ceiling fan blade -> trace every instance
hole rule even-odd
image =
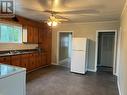
[[[62,21],[66,22],[64,21],[70,21],[66,19],[57,19],[61,22]]]
[[[96,14],[101,13],[99,11],[91,9],[87,9],[89,10],[80,10],[68,11],[59,12],[58,14]]]
[[[46,11],[42,11],[40,12],[45,12],[53,14],[59,14],[60,12],[48,10],[44,10]]]
[[[97,10],[91,9],[80,10],[66,11],[60,11],[62,12],[57,11],[47,10],[41,10],[43,11],[39,10],[36,10],[27,8],[21,7],[22,9],[30,11],[41,12],[46,12],[52,14],[97,14],[101,13]]]
[[[55,14],[55,17],[59,19],[63,19],[70,20],[68,18],[61,16],[57,14]]]

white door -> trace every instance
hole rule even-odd
[[[72,51],[72,55],[71,64],[71,72],[79,73],[84,74],[85,74],[86,70],[85,57],[86,55],[84,51]]]

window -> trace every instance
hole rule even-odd
[[[22,27],[13,25],[6,24],[0,23],[0,43],[22,43]]]

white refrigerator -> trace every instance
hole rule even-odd
[[[71,72],[82,74],[85,74],[87,70],[88,58],[88,54],[89,44],[89,40],[86,38],[73,38],[72,41],[72,49],[71,64]]]

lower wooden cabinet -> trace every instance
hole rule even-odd
[[[30,70],[29,65],[29,54],[23,54],[25,55],[21,55],[21,65],[19,66],[26,68],[28,72]]]
[[[7,64],[11,65],[9,64],[11,64],[11,60],[10,56],[6,56],[8,57],[0,57],[0,63]]]
[[[19,55],[14,55],[16,56],[11,56],[11,65],[16,66],[21,66],[21,56]]]
[[[17,66],[22,67],[27,69],[27,71],[31,71],[38,68],[43,67],[47,65],[48,65],[47,60],[47,54],[45,53],[33,53],[29,54],[25,54],[10,56],[4,57],[0,57],[0,63],[9,64],[15,66]]]
[[[47,63],[46,53],[42,53],[41,56],[41,61],[40,65],[43,66],[49,65]]]
[[[40,62],[39,57],[39,53],[35,53],[34,56],[34,60],[35,68],[39,68],[40,67],[39,62]]]
[[[29,62],[28,66],[29,70],[34,70],[36,68],[35,59],[35,54],[30,54],[29,58]]]

